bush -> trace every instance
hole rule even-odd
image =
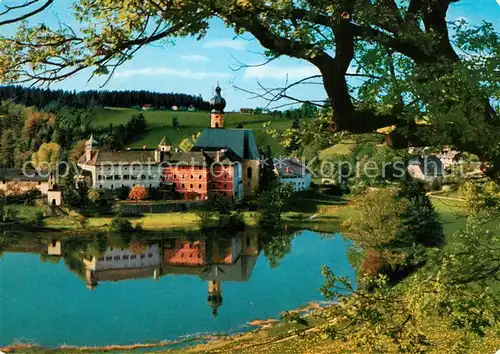
[[[360,213],[343,224],[350,229],[350,237],[365,253],[359,271],[368,275],[385,274],[393,281],[400,279],[408,274],[422,264],[420,257],[423,248],[440,246],[444,244],[444,235],[438,215],[435,211],[431,202],[421,184],[410,183],[402,186],[399,191],[386,189],[372,191],[366,194],[356,202]]]
[[[190,200],[197,200],[201,199],[201,195],[199,193],[192,191],[188,193],[187,194],[187,199]]]
[[[36,227],[40,227],[43,226],[44,222],[44,216],[42,210],[36,208],[30,207],[21,207],[18,212],[19,212],[19,219],[20,217],[22,223],[26,225],[31,225]]]
[[[430,186],[430,189],[433,191],[440,191],[442,189],[442,185],[441,181],[437,178],[434,178]]]
[[[123,213],[123,209],[120,203],[116,203],[112,205],[112,212],[116,214],[117,216],[121,216]]]
[[[3,209],[3,221],[17,221],[18,219],[19,212],[17,208],[14,206],[5,206]]]
[[[130,187],[118,187],[120,188],[116,188],[113,193],[118,199],[123,200],[124,200],[128,199],[131,189]]]
[[[100,190],[93,188],[88,191],[88,197],[89,201],[96,205],[98,205],[101,200],[101,194]]]
[[[233,213],[229,216],[228,221],[228,225],[226,226],[235,229],[244,229],[246,225],[242,214],[238,212],[237,213]]]
[[[360,269],[360,273],[363,275],[375,277],[379,274],[384,274],[385,270],[388,266],[385,261],[384,257],[382,256],[381,252],[374,250],[368,250],[365,255],[361,263]]]
[[[281,184],[277,183],[272,189],[267,190],[260,195],[258,202],[260,214],[258,222],[260,226],[264,228],[275,229],[280,225],[281,214],[285,207],[289,202],[292,195],[292,188],[290,184]]]
[[[145,199],[148,197],[148,193],[145,187],[141,185],[136,185],[138,186],[134,186],[131,190],[128,197],[130,200],[134,200],[137,202]]]
[[[401,242],[407,245],[416,244],[428,247],[440,246],[444,244],[445,240],[443,231],[439,216],[421,184],[417,183],[412,183],[408,184],[404,184],[398,194],[398,198],[403,198],[409,202],[403,216],[405,220],[398,236]]]
[[[343,194],[343,192],[339,185],[333,184],[331,184],[321,188],[322,193],[333,196],[342,196]]]
[[[123,218],[117,217],[112,218],[111,229],[114,232],[131,232],[135,231],[135,229],[129,220]]]

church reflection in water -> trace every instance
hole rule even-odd
[[[229,237],[219,237],[215,235],[205,234],[192,238],[163,238],[159,240],[144,242],[130,242],[128,247],[106,245],[104,251],[95,252],[91,256],[84,250],[77,252],[66,252],[65,247],[74,247],[74,245],[66,245],[60,241],[53,241],[48,247],[48,255],[64,256],[66,263],[84,279],[87,287],[93,291],[100,282],[111,282],[144,278],[150,278],[157,280],[161,277],[171,275],[184,275],[197,276],[202,280],[207,282],[207,300],[212,309],[213,316],[217,316],[217,310],[223,303],[222,288],[223,282],[245,282],[249,280],[260,251],[258,230],[246,230]],[[81,255],[82,267],[75,267],[74,262],[69,262],[66,258],[75,253]]]

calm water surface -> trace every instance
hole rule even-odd
[[[87,255],[96,245],[87,245],[80,249],[65,243],[49,243],[48,253],[63,255],[43,260],[39,253],[4,253],[0,260],[0,347],[18,341],[37,343],[46,346],[65,344],[78,345],[98,345],[144,343],[178,338],[187,335],[244,330],[248,321],[257,319],[278,318],[281,311],[300,307],[313,300],[324,300],[318,290],[324,281],[319,269],[323,265],[328,265],[339,275],[355,277],[346,257],[348,243],[339,234],[328,237],[304,230],[289,239],[289,244],[283,247],[266,247],[256,235],[233,237],[224,243],[208,239],[186,241],[166,240],[140,245],[130,243],[130,247],[105,246],[93,256]],[[282,254],[273,258],[270,254]]]

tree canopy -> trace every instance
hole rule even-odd
[[[141,47],[154,42],[188,36],[205,37],[213,18],[221,19],[238,34],[250,33],[261,43],[269,60],[287,56],[305,60],[319,69],[320,75],[301,79],[321,78],[332,109],[331,129],[335,132],[367,133],[386,126],[396,127],[387,140],[394,147],[407,147],[408,143],[433,145],[448,144],[477,155],[484,161],[500,165],[500,148],[494,142],[500,141],[499,99],[500,95],[500,39],[492,24],[482,23],[474,27],[462,20],[450,23],[446,20],[449,7],[460,0],[319,0],[309,1],[217,0],[208,2],[172,0],[139,1],[79,0],[74,3],[74,15],[81,25],[77,30],[64,25],[53,29],[45,24],[18,23],[18,31],[13,35],[0,37],[0,78],[5,82],[52,82],[65,79],[86,68],[93,67],[93,75],[111,74],[120,65],[131,58]]]

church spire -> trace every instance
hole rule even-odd
[[[218,81],[215,89],[215,93],[214,97],[210,100],[211,116],[211,128],[224,128],[224,118],[223,120],[224,108],[226,107],[226,103],[225,99],[221,95],[221,89]]]
[[[219,280],[210,280],[208,283],[208,297],[207,301],[212,309],[212,316],[215,317],[217,316],[218,308],[223,305],[222,304],[222,296],[221,281]]]

